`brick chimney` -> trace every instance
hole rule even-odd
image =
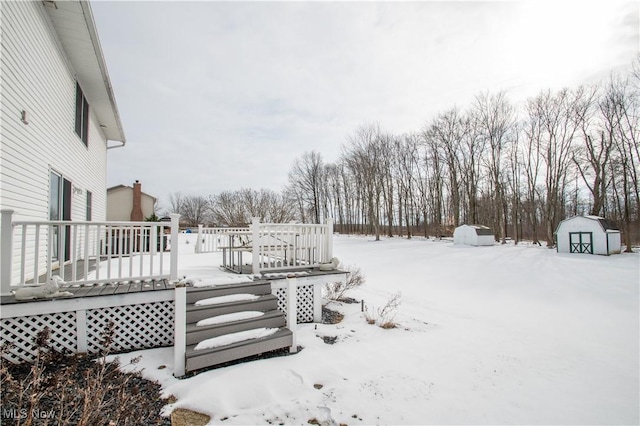
[[[142,196],[141,188],[141,184],[137,179],[133,186],[133,205],[130,217],[130,221],[144,221],[144,216],[142,210],[142,205],[141,194]]]

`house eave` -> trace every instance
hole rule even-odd
[[[87,1],[67,1],[47,2],[44,7],[50,18],[59,40],[93,112],[97,118],[99,125],[107,140],[116,141],[124,144],[126,140],[123,128],[99,39],[90,5]]]

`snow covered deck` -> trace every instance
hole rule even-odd
[[[62,298],[19,301],[12,295],[5,295],[0,298],[2,309],[0,313],[1,341],[14,343],[16,347],[7,358],[12,361],[31,360],[35,353],[30,344],[37,333],[46,326],[50,327],[53,346],[60,351],[97,353],[101,350],[100,341],[109,321],[116,323],[116,334],[112,351],[116,352],[175,345],[176,280],[158,278],[146,279],[116,280],[112,282],[88,282],[63,285],[60,290],[71,292],[71,296]],[[302,269],[265,272],[260,275],[231,273],[220,267],[222,260],[221,253],[195,253],[195,234],[180,233],[177,237],[178,244],[174,245],[174,253],[180,253],[179,274],[180,279],[187,278],[194,286],[186,289],[187,293],[208,288],[219,288],[233,284],[250,283],[260,280],[267,282],[279,310],[286,313],[290,303],[287,277],[295,276],[296,300],[294,305],[296,323],[319,321],[321,317],[321,288],[324,283],[346,280],[346,273],[341,271],[320,271],[316,266]],[[101,263],[92,274],[105,276],[107,269],[114,267],[113,262],[117,262],[122,270],[129,270],[131,264],[137,264],[136,256],[128,256]],[[167,260],[171,253],[165,253],[164,267],[169,268],[171,263]]]
[[[56,299],[57,300],[70,300],[75,298],[117,295],[146,292],[151,292],[175,289],[175,283],[166,279],[161,279],[157,280],[151,280],[131,282],[99,283],[89,284],[63,285],[60,290],[72,293],[74,295]],[[22,301],[16,300],[14,295],[0,296],[0,305],[6,305],[32,303],[43,303],[51,301],[51,299],[37,299],[29,301]]]

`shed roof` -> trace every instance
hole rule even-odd
[[[602,227],[605,231],[610,230],[619,230],[619,229],[615,223],[615,222],[611,221],[599,216],[589,215],[583,217],[598,221]]]
[[[490,228],[484,225],[476,224],[472,224],[468,225],[461,225],[463,226],[467,226],[475,230],[477,236],[478,235],[489,235],[493,236],[494,234],[493,230]]]
[[[611,221],[599,216],[593,215],[587,215],[583,216],[576,216],[569,218],[565,219],[559,223],[556,229],[556,234],[562,223],[579,218],[582,218],[598,222],[604,232],[619,232],[619,229],[615,223],[615,222]]]
[[[469,225],[472,227],[476,230],[476,234],[479,235],[489,235],[493,236],[494,234],[493,230],[490,228],[484,225],[475,224],[473,225]]]

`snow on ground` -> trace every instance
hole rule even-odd
[[[210,414],[213,424],[305,424],[313,418],[324,423],[367,424],[640,424],[639,298],[640,257],[637,253],[607,256],[560,254],[546,248],[524,244],[487,247],[459,247],[444,241],[385,239],[377,243],[366,237],[337,236],[334,240],[334,253],[347,265],[358,265],[366,275],[366,285],[348,295],[363,300],[370,310],[380,307],[396,292],[402,292],[396,329],[385,330],[366,323],[359,305],[332,303],[329,307],[346,314],[340,325],[300,324],[297,343],[305,348],[297,354],[210,370],[180,381],[172,376],[172,348],[161,348],[120,355],[124,365],[133,356],[142,355],[142,360],[133,368],[144,368],[144,376],[162,384],[164,394],[177,396],[177,402],[166,407],[166,413],[179,406]],[[220,275],[214,255],[194,255],[181,247],[180,263],[181,275],[204,277]],[[322,336],[338,337],[334,345],[324,344]]]

